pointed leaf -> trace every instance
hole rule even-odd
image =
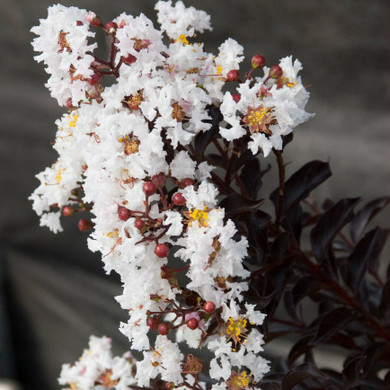
[[[325,163],[318,160],[314,160],[304,165],[287,180],[285,184],[284,195],[283,214],[291,208],[296,203],[308,197],[309,193],[332,175],[328,163]],[[271,195],[270,198],[276,206],[278,203],[279,192],[277,188]]]
[[[357,197],[353,199],[343,199],[329,209],[321,216],[316,225],[312,230],[310,235],[313,253],[318,260],[323,260],[327,254],[328,248],[331,244],[335,236],[340,232],[344,225],[352,219],[353,215],[353,210],[359,200]]]
[[[351,236],[353,241],[355,242],[359,241],[362,235],[365,228],[372,218],[390,202],[390,197],[381,197],[370,202],[359,210],[356,215],[352,221],[351,226]]]
[[[353,317],[351,310],[345,307],[339,307],[329,312],[322,317],[319,322],[316,334],[311,342],[312,345],[318,345],[323,343],[327,341],[331,337],[339,332]]]
[[[282,384],[282,390],[291,390],[297,385],[307,379],[312,378],[316,378],[327,379],[327,376],[315,366],[309,363],[305,363],[294,368],[294,370],[289,372],[283,377]]]
[[[250,199],[256,199],[259,190],[261,189],[262,185],[261,175],[260,164],[258,159],[254,158],[245,164],[240,175],[240,178],[244,185]]]
[[[223,201],[219,205],[227,211],[227,218],[231,218],[236,215],[248,212],[256,211],[263,202],[261,199],[256,201],[246,198],[240,194],[234,193],[221,200]]]
[[[366,234],[359,242],[347,261],[347,268],[349,270],[347,284],[356,291],[359,289],[359,286],[368,268],[369,267],[375,270],[378,268],[377,263],[378,257],[382,250],[387,239],[388,234],[388,230],[383,230],[377,227]]]

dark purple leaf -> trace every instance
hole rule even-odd
[[[293,304],[293,295],[291,290],[287,290],[284,295],[284,305],[287,312],[290,316],[290,317],[299,322],[302,322],[302,320],[300,308]]]
[[[314,160],[304,165],[287,180],[285,184],[284,194],[283,215],[295,204],[308,197],[309,193],[332,175],[328,163],[325,163],[318,160]],[[272,192],[270,198],[276,207],[278,203],[279,191],[278,189]]]
[[[266,313],[270,316],[274,313],[280,302],[280,299],[283,293],[288,280],[292,272],[290,264],[285,263],[279,265],[275,267],[266,274],[267,284],[267,294],[271,294],[274,290],[276,292],[271,302],[267,307]]]
[[[383,362],[382,363],[388,366],[390,363],[390,345],[385,343],[374,343],[367,348],[364,352],[365,360],[362,368],[364,373],[368,376],[373,367],[379,363]]]
[[[282,390],[291,390],[297,385],[309,378],[326,380],[328,377],[314,365],[309,363],[305,363],[298,366],[284,376],[282,382]]]
[[[259,265],[263,264],[265,256],[269,253],[268,234],[268,226],[271,216],[259,210],[258,211],[248,214],[245,220],[247,228],[247,236],[250,247],[255,249],[256,251],[258,263]]]
[[[302,214],[303,216],[301,204],[297,203],[297,204],[293,205],[288,211],[286,216],[285,217],[282,221],[281,225],[294,236],[295,240],[299,243],[301,234],[302,232]]]
[[[295,343],[295,344],[291,349],[288,356],[287,360],[287,364],[290,366],[301,356],[305,354],[310,350],[312,349],[312,345],[310,343],[311,339],[312,341],[312,336],[306,336],[302,338],[302,339]]]
[[[390,201],[390,197],[381,197],[370,202],[359,210],[356,215],[352,221],[351,226],[351,236],[353,241],[355,242],[359,241],[367,225],[374,216],[387,205]]]
[[[221,208],[225,208],[227,217],[230,218],[239,214],[256,211],[263,202],[261,199],[256,201],[248,199],[241,195],[236,193],[232,193],[234,194],[229,195],[225,198],[224,198],[220,204]]]
[[[359,384],[361,375],[362,367],[364,363],[365,359],[365,357],[360,355],[356,356],[352,356],[346,359],[344,363],[344,368],[342,372],[343,378],[344,383],[350,385],[355,385]]]
[[[205,158],[205,161],[214,166],[225,168],[226,166],[225,162],[221,155],[217,154],[209,153],[211,154],[206,154],[204,158]]]
[[[346,263],[348,272],[348,285],[356,291],[358,290],[361,282],[369,266],[372,270],[377,270],[378,266],[378,257],[382,250],[387,239],[388,234],[388,230],[383,230],[377,227],[366,234],[359,242],[349,257]]]
[[[329,312],[320,318],[315,336],[311,341],[311,345],[318,345],[323,343],[327,341],[331,337],[339,332],[347,323],[353,319],[353,314],[349,308],[343,307],[339,307]]]
[[[258,158],[253,158],[245,164],[240,175],[240,178],[244,185],[247,192],[249,198],[255,200],[257,197],[258,192],[262,186],[262,173],[260,169],[260,164]]]
[[[353,215],[353,210],[359,200],[357,197],[353,199],[345,199],[341,200],[336,204],[325,212],[319,219],[316,225],[312,230],[310,235],[313,253],[316,258],[320,261],[324,259],[327,254],[329,246],[330,246],[335,236],[340,232],[344,225],[352,219]]]
[[[388,279],[386,283],[384,285],[382,289],[382,293],[379,308],[379,312],[381,317],[385,319],[389,318],[390,316],[390,279]]]
[[[292,289],[292,299],[293,297],[292,304],[296,307],[300,301],[305,297],[310,295],[310,292],[318,290],[321,288],[322,284],[319,283],[318,279],[317,279],[312,276],[308,276],[304,277],[301,277],[297,282]]]
[[[271,248],[271,254],[274,258],[278,259],[282,259],[284,257],[288,254],[288,250],[290,246],[290,243],[289,234],[285,232],[277,236],[273,242]]]

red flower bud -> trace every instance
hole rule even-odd
[[[74,214],[74,209],[70,206],[65,206],[62,211],[64,216],[68,217]]]
[[[167,257],[170,251],[170,250],[167,244],[157,244],[155,248],[154,252],[158,258],[163,258]]]
[[[238,70],[230,70],[227,75],[227,79],[230,81],[239,81],[240,77]]]
[[[196,318],[192,318],[190,319],[186,322],[186,323],[189,328],[193,330],[194,330],[198,327],[198,323],[199,323],[197,319]]]
[[[158,318],[153,317],[149,317],[147,321],[147,326],[152,330],[156,330],[158,327],[158,322],[160,322],[156,319]]]
[[[190,178],[186,178],[184,179],[180,182],[180,186],[178,186],[182,189],[184,189],[186,187],[194,184],[194,180]]]
[[[269,72],[269,77],[275,79],[276,79],[280,78],[283,74],[283,72],[282,68],[278,65],[273,65],[275,66],[272,66]]]
[[[90,230],[94,226],[92,222],[90,220],[84,219],[80,219],[78,223],[78,227],[80,231],[85,232]]]
[[[264,57],[260,55],[254,55],[252,58],[251,62],[253,70],[254,69],[261,68],[265,66],[266,61]]]
[[[145,182],[143,186],[143,190],[146,196],[150,196],[154,194],[156,191],[156,186],[151,182]]]
[[[163,173],[159,173],[161,174],[155,175],[152,178],[152,182],[155,186],[157,188],[161,188],[165,186],[166,181],[166,177]]]
[[[168,323],[164,323],[164,322],[158,325],[158,333],[161,335],[166,335],[168,334],[170,329],[170,325]]]
[[[134,225],[137,229],[141,230],[144,226],[145,225],[144,221],[140,219],[136,219],[135,223],[134,221]]]
[[[215,305],[212,301],[208,301],[204,303],[203,307],[204,311],[208,314],[213,314],[215,310],[216,306]]]
[[[119,219],[123,221],[127,221],[131,216],[131,211],[125,207],[121,207],[121,205],[118,209],[118,213]]]
[[[174,205],[179,206],[184,206],[186,204],[186,200],[182,193],[178,192],[173,196],[172,200],[174,204]]]

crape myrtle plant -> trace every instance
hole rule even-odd
[[[231,38],[222,43],[217,54],[207,53],[196,35],[211,27],[209,15],[179,2],[159,1],[156,6],[160,31],[143,15],[135,17],[124,14],[107,23],[90,11],[58,5],[49,8],[47,18],[31,30],[37,35],[32,44],[50,77],[47,84],[52,96],[68,110],[56,123],[58,129],[53,147],[59,154],[57,161],[38,175],[40,185],[30,197],[42,224],[55,232],[61,231],[60,218],[76,216],[79,230],[89,233],[88,248],[101,253],[105,271],[119,273],[124,293],[115,299],[129,314],[129,322],[120,324],[120,330],[130,340],[130,349],[143,352],[137,362],[130,352],[113,358],[109,338],[91,336],[89,347],[75,363],[63,365],[58,383],[70,389],[262,389],[390,389],[390,273],[379,273],[379,257],[389,232],[378,227],[365,231],[370,221],[390,200],[383,197],[362,206],[357,198],[317,204],[310,193],[332,175],[327,162],[311,161],[293,173],[287,172],[282,150],[292,141],[292,129],[313,116],[304,111],[309,95],[299,76],[302,63],[287,56],[269,68],[263,55],[254,54],[251,69],[239,70],[244,48]],[[344,359],[343,367],[319,367],[315,358],[324,346],[337,346]],[[263,344],[287,335],[286,355],[270,363],[263,357]],[[262,177],[271,169],[260,162],[275,159],[279,179],[270,195],[262,193]],[[105,59],[95,55],[97,30],[103,30],[110,42],[110,51]],[[263,204],[267,200],[274,204],[274,213],[265,213]]]

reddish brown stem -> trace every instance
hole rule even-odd
[[[283,152],[278,150],[274,150],[274,152],[276,156],[278,165],[279,181],[279,192],[275,223],[276,227],[278,227],[280,223],[281,218],[283,209],[284,194],[285,184],[285,166],[283,160],[282,153]]]

